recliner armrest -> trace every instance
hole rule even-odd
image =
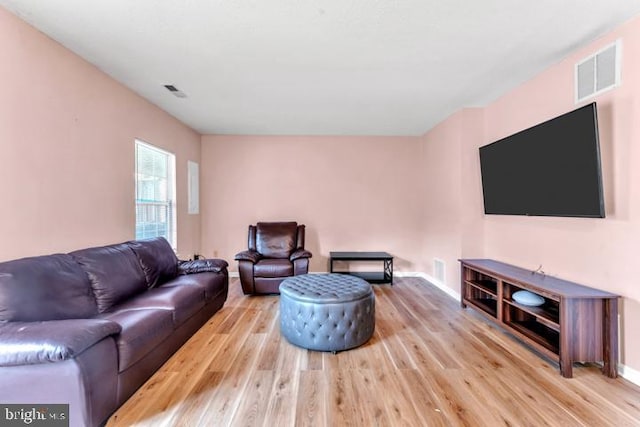
[[[295,261],[296,259],[305,258],[310,258],[312,257],[312,253],[304,249],[299,248],[294,251],[289,257],[290,261]]]
[[[108,336],[117,334],[121,332],[121,326],[112,321],[101,319],[68,319],[34,322],[9,322],[0,324],[0,366],[12,366],[64,361],[75,357],[90,347]]]
[[[239,261],[244,260],[249,261],[255,264],[256,263],[261,259],[262,259],[262,255],[258,252],[253,250],[245,250],[235,255],[235,260]]]

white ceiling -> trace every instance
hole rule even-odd
[[[614,27],[640,13],[640,0],[51,0],[0,0],[0,4],[161,108],[202,134],[311,135],[421,135],[459,108],[484,105]],[[162,87],[171,83],[188,96],[180,100]]]

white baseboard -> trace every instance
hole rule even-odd
[[[638,371],[622,364],[618,364],[618,372],[620,376],[636,385],[640,386],[640,371]]]
[[[394,276],[399,277],[419,277],[424,279],[444,292],[455,300],[460,301],[461,299],[460,294],[443,283],[431,276],[425,273],[421,272],[394,272]]]

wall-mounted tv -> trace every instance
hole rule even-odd
[[[595,217],[602,219],[605,215],[601,174],[601,167],[596,104],[592,103],[480,148],[481,171],[485,214],[579,217]]]

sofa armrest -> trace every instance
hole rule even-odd
[[[122,327],[113,321],[99,319],[67,319],[36,322],[9,322],[0,324],[0,366],[9,366],[24,365],[63,361],[77,356],[85,350],[108,336],[120,333]]]
[[[256,263],[261,259],[262,259],[262,255],[258,252],[253,250],[246,250],[235,255],[235,260],[240,261],[242,260],[249,261],[255,264]]]
[[[290,261],[294,261],[301,258],[310,258],[312,257],[312,253],[306,250],[299,248],[298,248],[289,257]]]
[[[181,275],[192,274],[204,272],[214,272],[218,273],[221,272],[228,267],[228,263],[224,260],[220,259],[196,259],[198,260],[186,261],[181,261],[178,267],[178,274]]]

